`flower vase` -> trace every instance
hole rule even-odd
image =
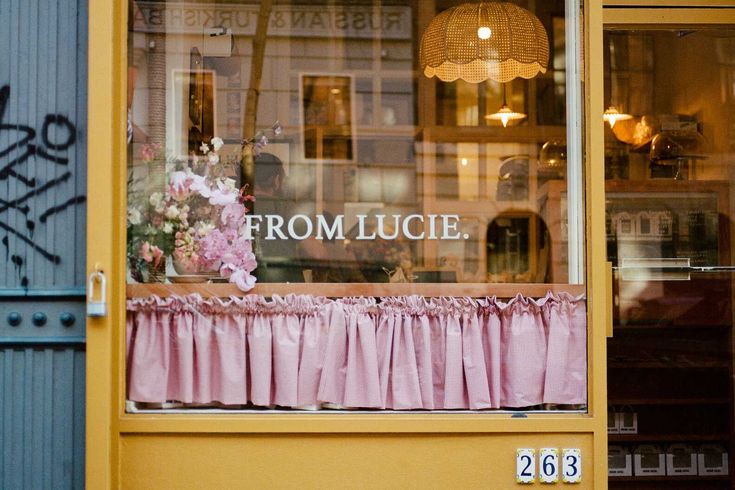
[[[173,258],[173,268],[179,276],[185,276],[189,277],[194,276],[199,276],[204,279],[204,281],[214,278],[219,277],[219,263],[215,264],[210,264],[207,266],[197,264],[193,264],[189,261]]]
[[[147,283],[163,283],[166,278],[166,257],[161,257],[156,266],[154,262],[147,263],[147,268],[148,276]]]

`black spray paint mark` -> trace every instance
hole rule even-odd
[[[24,136],[11,144],[7,148],[0,150],[0,159],[16,150],[20,151],[19,155],[0,168],[0,180],[4,180],[10,177],[14,177],[29,187],[35,187],[36,183],[35,179],[30,179],[17,173],[13,169],[33,156],[37,156],[57,164],[68,165],[68,158],[50,153],[45,148],[62,151],[67,149],[76,142],[76,128],[65,116],[57,114],[50,114],[45,117],[41,132],[41,138],[44,146],[38,146],[32,143],[36,136],[35,129],[27,125],[8,123],[3,122],[10,93],[10,87],[6,85],[0,88],[0,132],[4,131],[21,132]],[[59,133],[66,134],[66,139],[59,141],[54,141],[50,139],[49,131],[51,127],[56,127]]]
[[[40,223],[45,223],[48,217],[49,216],[64,210],[69,206],[82,203],[86,201],[86,196],[76,196],[71,198],[64,203],[50,208],[43,212],[39,218]]]
[[[22,274],[22,269],[24,262],[23,258],[17,255],[13,255],[11,261],[15,265],[19,280],[22,288],[27,289],[29,282],[27,276]]]
[[[59,264],[62,258],[32,240],[38,223],[32,219],[35,198],[48,191],[58,187],[71,178],[72,174],[69,170],[43,184],[34,177],[20,174],[20,166],[32,157],[57,165],[67,166],[70,160],[60,152],[65,152],[77,142],[77,130],[73,123],[63,114],[46,114],[39,132],[29,125],[7,121],[6,116],[11,90],[7,85],[0,88],[0,134],[10,133],[11,142],[6,148],[0,148],[0,181],[14,178],[29,189],[26,193],[12,199],[8,196],[0,196],[0,215],[11,212],[21,214],[13,220],[0,219],[0,228],[7,233],[1,240],[5,250],[6,262],[10,260],[18,270],[21,286],[27,289],[29,281],[20,269],[26,264],[23,258],[11,251],[11,235],[53,264]],[[44,224],[52,216],[72,206],[86,202],[86,197],[81,195],[69,198],[60,204],[54,204],[40,214],[38,220]],[[10,225],[11,222],[25,223],[25,230],[17,229]],[[41,144],[35,143],[38,135]]]
[[[60,176],[47,182],[43,185],[28,192],[24,195],[11,201],[7,201],[0,199],[0,214],[10,208],[15,208],[26,201],[43,193],[48,190],[53,188],[66,181],[71,177],[71,172],[65,172]],[[22,213],[27,214],[27,210],[25,213],[22,209],[18,208]]]
[[[31,240],[27,237],[16,231],[5,223],[0,220],[0,227],[6,231],[16,236],[34,250],[41,254],[46,259],[55,264],[59,264],[61,260],[60,256],[51,253],[47,251],[43,248],[37,245]]]
[[[2,241],[1,241],[5,248],[6,254],[5,252],[5,257],[6,263],[9,259],[10,250],[9,247],[9,240],[8,235],[5,235],[2,239]]]

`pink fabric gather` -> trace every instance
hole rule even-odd
[[[328,404],[349,408],[409,410],[518,408],[546,404],[585,404],[587,395],[586,326],[586,304],[583,297],[548,293],[544,298],[532,299],[518,295],[506,303],[494,298],[424,298],[420,296],[334,299],[292,295],[267,299],[261,296],[204,299],[198,295],[130,299],[127,304],[127,350],[128,400],[143,402],[179,401],[184,403],[299,407]]]

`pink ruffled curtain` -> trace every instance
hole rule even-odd
[[[583,298],[550,294],[536,301],[519,295],[506,303],[496,299],[398,297],[329,299],[309,296],[219,298],[203,299],[200,295],[140,298],[128,300],[127,335],[128,399],[141,402],[221,403],[237,405],[317,407],[323,404],[351,408],[411,410],[416,409],[488,409],[526,407],[542,404],[586,404],[586,306]]]

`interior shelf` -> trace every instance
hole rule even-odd
[[[622,362],[618,361],[608,363],[608,369],[728,369],[730,366],[729,362],[723,361],[640,361]]]
[[[635,442],[702,442],[706,441],[717,442],[725,442],[729,440],[730,434],[721,433],[723,434],[608,434],[608,441],[612,443]]]
[[[702,325],[688,324],[690,325],[675,325],[668,323],[631,323],[623,324],[615,323],[613,327],[615,331],[626,331],[649,330],[671,331],[674,330],[702,330],[700,329],[717,330],[719,329],[724,330],[730,329],[733,325],[724,324]]]
[[[610,398],[607,402],[611,405],[713,405],[726,404],[730,403],[730,398],[726,397],[700,398],[660,398],[654,397],[652,398]]]
[[[609,476],[609,483],[620,482],[652,482],[693,481],[699,482],[710,481],[730,481],[730,475],[708,475],[704,476],[692,475],[663,475],[661,476]]]

